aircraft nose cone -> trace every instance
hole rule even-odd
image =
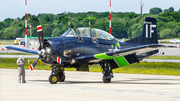
[[[42,52],[40,51],[38,51],[38,53],[40,56]]]
[[[43,49],[39,51],[38,52],[39,55],[44,55],[45,54],[45,50]]]

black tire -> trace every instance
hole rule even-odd
[[[53,74],[49,76],[49,82],[52,84],[56,84],[58,81],[58,79],[56,75]]]
[[[103,82],[106,83],[110,83],[111,82],[111,78],[107,78],[109,79],[103,79]]]
[[[63,74],[58,76],[59,78],[58,77],[59,82],[64,82],[65,80],[65,75]]]

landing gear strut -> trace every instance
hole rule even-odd
[[[104,83],[110,83],[111,82],[111,78],[115,77],[113,75],[112,69],[108,61],[105,61],[100,63],[103,70],[102,72],[103,74],[103,78],[102,78]]]
[[[53,69],[52,67],[52,72],[50,76],[49,77],[49,82],[52,84],[56,84],[58,82],[64,82],[65,80],[64,69],[60,69],[62,68],[59,66],[54,65],[53,67],[52,65]]]

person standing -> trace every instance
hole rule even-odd
[[[22,83],[26,83],[25,78],[25,70],[24,66],[25,62],[24,60],[24,56],[20,56],[17,60],[18,70],[19,74],[18,77],[19,75],[18,82],[21,83],[21,75],[22,77]]]

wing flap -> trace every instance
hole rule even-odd
[[[106,60],[110,60],[112,59],[117,60],[121,59],[120,60],[122,59],[119,57],[123,57],[129,55],[135,54],[139,54],[148,52],[163,48],[173,48],[173,46],[168,46],[156,44],[151,44],[147,45],[143,45],[135,47],[128,48],[114,51],[112,52],[101,53],[93,55],[87,56],[83,56],[75,58],[78,60],[86,59],[90,59],[90,61],[92,61],[99,60],[97,61]]]

